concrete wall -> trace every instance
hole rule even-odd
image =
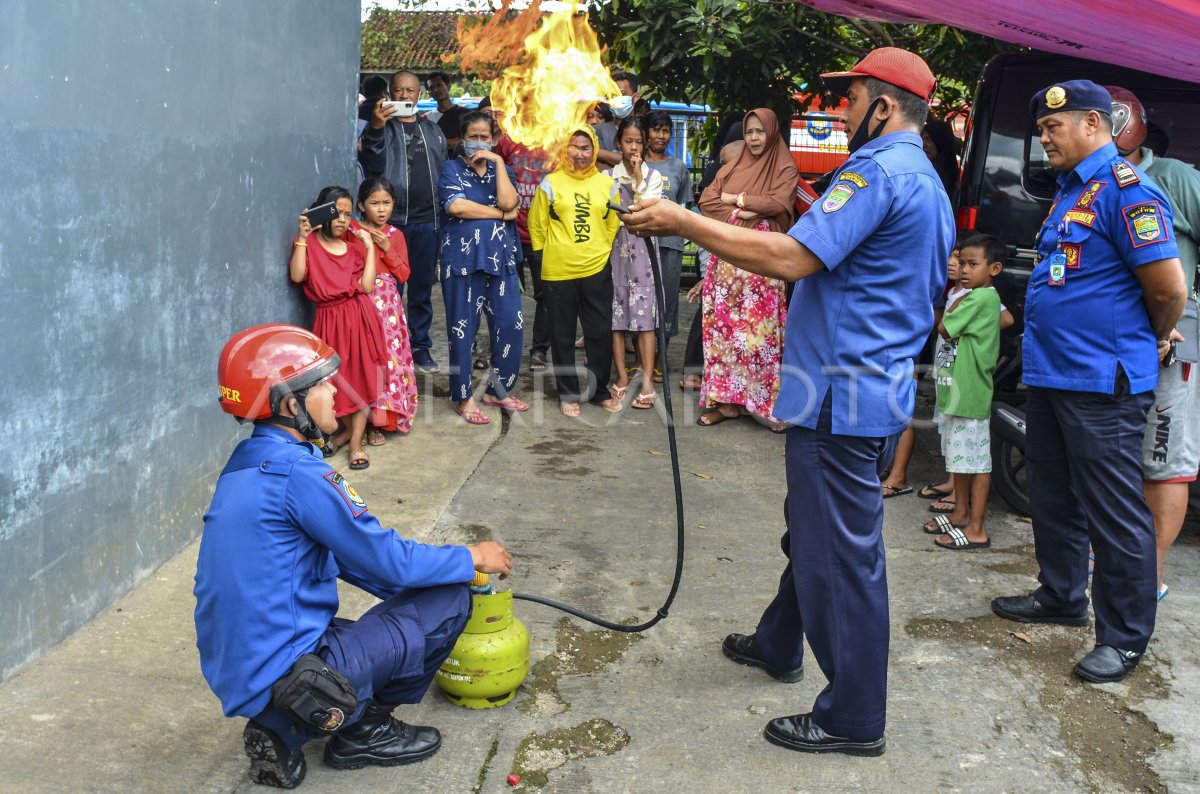
[[[0,331],[4,354],[0,436],[8,450],[0,497],[0,681],[15,673],[138,583],[198,534],[214,480],[239,430],[216,406],[215,357],[232,331],[259,322],[307,320],[305,300],[286,281],[286,258],[297,215],[325,184],[348,184],[353,178],[354,101],[359,59],[359,4],[292,0],[59,0],[55,2],[6,1],[0,35]]]

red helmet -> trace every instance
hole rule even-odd
[[[1124,157],[1141,147],[1147,136],[1146,114],[1143,106],[1136,96],[1129,90],[1118,86],[1105,86],[1112,99],[1112,120],[1114,144]]]
[[[334,373],[340,365],[340,358],[333,348],[307,330],[287,324],[264,324],[238,332],[224,345],[218,364],[219,403],[224,411],[242,420],[266,419],[278,414],[280,399],[291,394],[301,393]]]

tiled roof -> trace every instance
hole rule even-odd
[[[392,11],[376,8],[362,25],[363,35],[361,67],[364,71],[410,69],[420,72],[439,70],[454,71],[453,64],[447,64],[441,59],[442,54],[456,55],[457,22],[460,16],[459,12],[426,12]]]

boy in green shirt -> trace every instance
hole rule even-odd
[[[1000,299],[991,281],[1001,272],[1008,247],[993,235],[977,235],[963,242],[960,249],[959,286],[970,291],[947,308],[938,328],[940,335],[951,342],[953,349],[948,362],[936,372],[936,397],[943,423],[941,439],[947,470],[953,477],[956,502],[952,514],[938,516],[924,526],[925,533],[947,535],[934,541],[939,547],[954,550],[984,548],[991,546],[984,524],[991,470],[990,421],[994,371],[998,360],[1000,325]]]

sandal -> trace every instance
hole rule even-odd
[[[938,535],[948,534],[953,529],[960,529],[953,525],[947,515],[937,515],[935,518],[923,525],[922,530],[925,534]]]
[[[678,387],[683,391],[699,391],[702,385],[702,380],[697,376],[688,376],[681,380]]]
[[[649,392],[651,393],[643,394],[639,393],[632,403],[632,407],[636,409],[649,409],[654,406],[657,396],[657,392]]]
[[[881,488],[886,490],[886,492],[882,494],[882,498],[886,499],[908,494],[913,492],[913,487],[904,487],[902,488],[885,483],[881,483]]]
[[[373,428],[366,433],[366,443],[370,446],[380,446],[384,444],[386,440],[385,436],[379,429]]]
[[[943,490],[931,483],[924,486],[917,492],[917,496],[922,499],[933,500],[940,500],[950,495],[952,491]]]
[[[336,443],[330,438],[325,440],[321,447],[322,456],[327,459],[333,457],[338,451],[342,445]]]
[[[951,499],[943,499],[935,500],[929,507],[929,512],[937,514],[948,514],[953,512],[955,508],[955,501]]]
[[[488,369],[489,363],[487,359],[481,358],[476,358],[473,362],[473,369],[481,371]]]
[[[578,403],[560,402],[560,411],[564,416],[571,417],[580,417],[580,407]]]
[[[656,367],[653,371],[652,379],[654,384],[662,384],[664,381],[664,377],[662,371]]]
[[[952,540],[948,543],[943,542],[939,539],[934,541],[934,545],[944,549],[953,550],[964,550],[989,548],[991,545],[990,538],[980,542],[970,541],[966,536],[962,529],[953,526],[947,533],[948,537]]]
[[[490,418],[480,410],[476,409],[467,411],[460,407],[455,407],[455,412],[468,423],[474,425],[485,425],[490,423]]]
[[[546,370],[548,365],[544,354],[538,353],[532,353],[530,359],[529,370],[533,372],[538,372]]]
[[[628,383],[625,387],[619,387],[610,385],[608,389],[611,397],[613,399],[623,403],[628,387]]]
[[[710,427],[732,419],[737,419],[746,414],[740,414],[728,415],[717,408],[713,408],[701,414],[696,418],[696,424],[702,427]]]
[[[360,470],[368,468],[370,463],[366,453],[362,450],[351,453],[349,467],[352,470]]]
[[[621,401],[614,398],[611,398],[598,403],[593,403],[609,413],[616,413],[622,411],[624,406]]]
[[[497,400],[491,397],[485,396],[482,400],[483,406],[498,408],[505,411],[512,412],[523,412],[528,411],[530,406],[523,401],[511,396],[506,397],[502,400]]]

